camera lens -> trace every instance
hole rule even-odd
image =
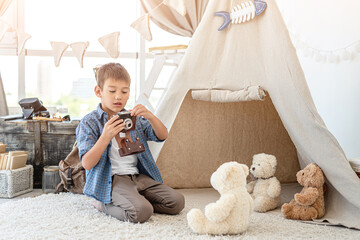
[[[131,129],[133,125],[133,124],[132,120],[128,118],[129,119],[126,119],[124,120],[125,124],[125,130]]]

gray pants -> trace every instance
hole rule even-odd
[[[135,175],[114,175],[112,186],[112,202],[109,204],[102,204],[102,211],[105,213],[123,221],[138,222],[142,223],[148,220],[152,216],[153,212],[169,214],[173,215],[179,213],[184,207],[185,203],[184,196],[175,190],[165,185],[160,183],[145,175],[141,174]]]

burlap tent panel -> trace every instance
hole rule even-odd
[[[265,152],[277,156],[278,162],[276,176],[282,183],[296,182],[296,172],[300,169],[295,146],[292,142],[275,109],[269,96],[263,101],[258,101],[227,103],[217,103],[193,100],[189,90],[182,104],[172,127],[168,138],[161,151],[157,162],[166,184],[175,188],[191,188],[210,187],[210,176],[223,162],[236,161],[250,166],[254,154]]]

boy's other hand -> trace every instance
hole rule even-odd
[[[117,134],[124,129],[125,125],[125,124],[121,118],[120,120],[118,115],[113,115],[104,126],[103,130],[102,135],[106,141],[110,142]]]
[[[134,117],[142,116],[147,119],[149,120],[154,116],[151,111],[150,111],[144,106],[140,104],[136,105],[131,111],[130,109],[131,115],[132,116],[136,116]]]

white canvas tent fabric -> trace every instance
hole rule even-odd
[[[216,11],[229,11],[237,1],[225,0],[221,1],[211,0],[195,33],[179,68],[171,83],[167,92],[159,104],[156,114],[170,130],[185,96],[190,89],[202,90],[207,89],[240,90],[250,86],[259,85],[267,91],[287,131],[297,150],[301,168],[312,162],[317,163],[323,170],[326,176],[328,188],[326,199],[326,214],[322,220],[326,220],[333,224],[339,224],[360,229],[360,181],[352,169],[341,147],[333,135],[329,132],[315,107],[302,70],[282,17],[274,0],[267,0],[268,7],[263,14],[246,23],[229,25],[224,31],[217,31],[218,27],[223,23],[223,18],[213,16]],[[161,150],[161,145],[152,145],[152,152],[156,158]]]

